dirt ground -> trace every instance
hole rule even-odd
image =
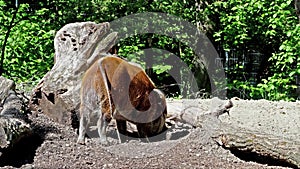
[[[58,124],[42,114],[35,114],[30,116],[34,130],[37,134],[32,137],[25,139],[22,144],[17,147],[18,151],[7,152],[5,156],[0,158],[0,166],[3,168],[22,168],[26,169],[35,168],[136,168],[222,168],[245,168],[254,169],[287,168],[289,167],[270,165],[268,161],[262,162],[240,160],[244,154],[235,155],[219,146],[212,140],[204,140],[203,135],[204,131],[200,128],[194,128],[190,125],[179,122],[174,123],[170,129],[156,138],[152,138],[152,142],[148,143],[134,138],[125,143],[118,144],[116,134],[113,124],[109,127],[108,136],[109,146],[98,144],[96,134],[91,133],[86,145],[80,145],[76,143],[77,137],[76,129],[69,125]],[[231,111],[229,116],[225,114],[220,117],[220,120],[226,123],[235,123],[245,128],[250,128],[254,130],[265,130],[272,134],[276,133],[282,136],[296,139],[300,138],[299,125],[300,113],[300,103],[276,102],[271,102],[264,100],[256,101],[238,100],[234,100],[234,106]],[[203,109],[198,110],[203,112],[209,109],[209,104],[210,100],[197,100],[197,105]],[[266,114],[274,116],[273,120],[266,119]],[[181,106],[186,104],[181,102]]]

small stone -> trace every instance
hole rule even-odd
[[[26,164],[21,167],[24,169],[33,169],[35,167],[31,164]]]

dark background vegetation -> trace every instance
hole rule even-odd
[[[300,69],[300,26],[296,8],[298,0],[242,0],[238,1],[234,0],[200,0],[189,1],[153,0],[149,1],[139,0],[134,1],[130,0],[119,1],[113,0],[29,0],[9,1],[0,0],[0,75],[13,79],[18,83],[31,82],[37,82],[53,66],[54,54],[53,40],[56,32],[64,25],[72,22],[91,21],[98,23],[111,21],[134,13],[151,12],[161,12],[174,15],[192,23],[207,35],[219,53],[227,78],[227,84],[226,89],[229,97],[237,96],[242,98],[251,99],[288,100],[293,101],[297,99],[300,94],[298,93]],[[130,60],[136,61],[132,54],[148,48],[156,48],[166,50],[180,57],[190,68],[196,74],[200,72],[201,76],[196,76],[199,86],[200,95],[195,96],[204,98],[206,92],[210,92],[208,78],[203,69],[195,66],[195,54],[191,48],[176,39],[165,36],[153,34],[145,34],[131,37],[122,40],[115,47],[118,54]],[[172,69],[172,65],[159,65],[147,71],[154,80],[158,87],[163,88],[168,95],[174,97],[195,97],[193,93],[178,93],[178,89],[184,84],[178,84],[174,86],[175,82],[166,71]]]

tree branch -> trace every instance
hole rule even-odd
[[[16,9],[15,13],[14,13],[11,21],[7,31],[5,37],[2,47],[2,48],[1,52],[2,50],[0,61],[0,77],[4,72],[4,68],[3,68],[5,53],[7,42],[12,28],[15,26],[14,21],[18,12],[19,8],[20,7],[16,7]]]

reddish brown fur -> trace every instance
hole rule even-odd
[[[117,57],[109,56],[100,59],[90,67],[83,77],[81,92],[81,99],[80,114],[81,118],[80,123],[80,131],[78,141],[80,143],[84,142],[84,136],[86,128],[90,118],[96,116],[98,120],[97,124],[101,142],[106,143],[106,127],[113,116],[117,120],[118,130],[123,133],[126,133],[126,121],[129,121],[137,125],[138,130],[140,137],[146,137],[158,134],[165,128],[166,108],[166,104],[164,96],[155,86],[151,80],[146,74],[141,67],[123,60]]]

